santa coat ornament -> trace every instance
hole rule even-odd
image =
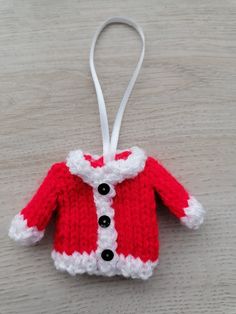
[[[53,165],[36,193],[28,204],[12,221],[9,232],[10,237],[23,245],[30,245],[35,244],[42,239],[43,235],[53,213],[56,212],[56,223],[54,245],[52,256],[56,268],[61,271],[66,271],[72,275],[84,273],[109,276],[122,275],[126,277],[146,279],[151,276],[155,267],[158,263],[159,254],[158,231],[155,196],[156,191],[163,202],[180,221],[184,225],[191,229],[197,229],[202,224],[205,212],[199,202],[155,159],[147,156],[143,150],[137,147],[118,151],[117,146],[121,122],[126,104],[141,67],[144,55],[145,44],[142,29],[132,21],[121,17],[116,17],[108,20],[99,28],[94,37],[90,53],[90,66],[98,99],[103,139],[103,155],[96,156],[77,150],[70,152],[65,162],[57,163]],[[142,52],[138,63],[123,98],[115,120],[112,135],[110,141],[108,122],[104,99],[94,66],[94,51],[96,42],[103,29],[111,23],[124,23],[134,28],[140,36],[142,41]]]

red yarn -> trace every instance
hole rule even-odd
[[[154,261],[158,259],[158,229],[154,189],[158,192],[164,203],[169,207],[171,211],[176,217],[180,218],[185,215],[183,209],[188,206],[187,202],[189,198],[188,194],[181,184],[164,168],[155,160],[149,156],[146,162],[144,170],[135,177],[124,181],[116,185],[116,195],[113,201],[115,227],[118,234],[117,241],[117,253],[127,255],[138,257],[144,262],[149,260]],[[71,174],[65,163],[54,164],[34,197],[29,203],[21,212],[27,221],[28,227],[36,227],[40,230],[44,230],[47,225],[54,210],[57,210],[57,216],[54,247],[56,251],[70,255],[74,252],[85,252],[89,253],[96,250],[97,246],[97,241],[98,219],[93,198],[93,189],[79,177]],[[91,162],[93,167],[102,167],[102,160],[100,159],[95,162]],[[120,154],[120,158],[127,157],[127,154]],[[85,158],[91,161],[91,156],[86,155]]]

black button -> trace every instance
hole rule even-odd
[[[101,195],[105,195],[108,194],[110,190],[110,186],[109,185],[105,183],[101,183],[98,187],[98,191]]]
[[[103,228],[106,228],[110,225],[111,221],[109,217],[105,215],[104,215],[100,217],[98,223],[99,221],[99,225]]]
[[[107,261],[111,261],[113,259],[114,255],[114,254],[111,250],[107,249],[105,250],[101,253],[101,258],[102,256],[103,260]]]

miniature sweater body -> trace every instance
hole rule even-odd
[[[35,244],[41,239],[53,213],[56,212],[56,224],[52,256],[57,270],[66,271],[72,275],[84,273],[110,276],[115,275],[121,275],[128,277],[145,279],[149,278],[158,262],[159,253],[158,230],[158,221],[156,209],[155,192],[158,193],[163,202],[178,219],[189,228],[196,229],[203,221],[204,210],[194,197],[190,196],[183,186],[157,161],[151,157],[147,157],[141,149],[135,147],[117,154],[115,160],[109,162],[104,165],[103,158],[86,154],[79,150],[70,153],[66,162],[58,163],[53,165],[33,198],[27,205],[13,220],[9,232],[10,237],[24,245]]]

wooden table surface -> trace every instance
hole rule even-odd
[[[96,1],[30,0],[12,1],[0,0],[0,148],[0,203],[0,313],[60,314],[73,313],[108,313],[209,314],[236,314],[236,309],[236,153],[236,0],[199,0],[158,0]],[[127,108],[122,127],[119,148],[127,148],[136,145],[142,147],[150,154],[158,158],[204,205],[208,212],[205,223],[199,231],[188,231],[165,210],[159,210],[161,252],[160,265],[150,280],[144,282],[124,279],[118,277],[108,278],[84,275],[73,277],[56,271],[50,257],[53,228],[51,223],[46,236],[38,246],[31,248],[19,247],[7,237],[10,220],[28,201],[53,162],[64,160],[69,151],[78,148],[94,153],[101,153],[101,138],[96,97],[89,70],[88,57],[92,36],[101,22],[113,15],[123,15],[131,17],[143,27],[146,37],[146,54],[142,70]],[[123,92],[127,84],[140,52],[140,42],[135,32],[125,26],[115,25],[104,32],[96,50],[96,64],[103,87],[111,125]]]

